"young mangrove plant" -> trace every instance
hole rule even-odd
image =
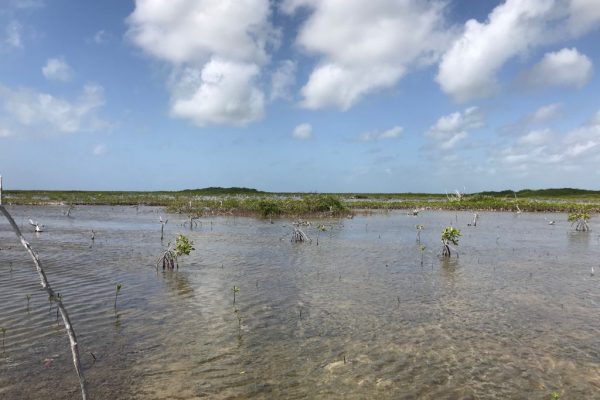
[[[590,214],[584,211],[575,212],[569,213],[568,217],[568,221],[571,222],[571,226],[575,226],[575,231],[589,231],[589,227],[588,222],[590,218]]]
[[[26,310],[29,311],[30,307],[30,303],[31,295],[27,294],[26,296],[27,302],[27,306]]]
[[[2,344],[3,352],[5,352],[5,336],[7,329],[3,327],[0,327],[0,331],[2,332]]]
[[[445,257],[450,257],[451,253],[450,244],[457,246],[458,244],[459,238],[461,235],[460,230],[457,229],[451,226],[448,226],[442,231],[441,240],[443,247],[442,255]]]
[[[417,231],[416,241],[420,244],[421,240],[420,236],[421,232],[424,228],[424,226],[420,224],[416,224],[415,227]]]
[[[160,216],[159,219],[159,221],[161,225],[161,242],[162,242],[164,235],[164,228],[167,223],[168,223],[168,219],[164,220],[163,221],[162,216]]]
[[[116,289],[115,293],[114,306],[115,312],[117,308],[117,299],[119,294],[122,287],[122,285],[121,283],[117,283],[115,287]]]
[[[178,257],[185,255],[189,255],[191,251],[195,250],[193,243],[184,235],[181,234],[177,236],[175,246],[173,246],[169,241],[166,251],[161,255],[157,261],[156,266],[157,270],[161,263],[164,271],[165,268],[171,269],[178,268]]]
[[[233,296],[233,303],[235,306],[236,298],[236,294],[239,293],[240,289],[240,288],[234,285],[232,288]]]
[[[420,246],[421,258],[421,267],[423,267],[424,261],[424,253],[426,249],[426,246],[422,245]]]

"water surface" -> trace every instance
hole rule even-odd
[[[399,211],[320,221],[304,229],[313,240],[310,244],[290,244],[291,220],[264,221],[249,218],[207,217],[191,232],[181,216],[162,214],[169,219],[161,245],[158,207],[77,207],[67,218],[64,207],[8,207],[41,258],[54,289],[62,295],[77,332],[92,398],[147,399],[273,399],[464,399],[546,399],[556,390],[566,399],[600,399],[600,249],[599,226],[592,220],[592,233],[573,233],[563,214],[482,213],[477,227],[468,227],[472,213],[424,212],[416,218]],[[0,221],[0,327],[6,328],[4,349],[0,349],[0,399],[78,398],[78,387],[71,361],[67,336],[39,282],[32,263],[5,221]],[[178,233],[185,233],[195,243],[196,251],[180,260],[180,270],[164,272],[155,268],[156,257]],[[440,260],[439,232],[450,223],[462,230],[458,258]],[[46,225],[44,233],[34,234],[26,222],[29,217]],[[420,245],[416,243],[416,224],[424,224]],[[123,284],[114,310],[115,283]],[[241,288],[233,305],[233,285]],[[316,229],[323,222],[327,232]],[[31,296],[28,311],[26,294]]]

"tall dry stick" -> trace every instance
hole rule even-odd
[[[52,289],[47,279],[45,272],[37,255],[23,236],[17,225],[12,217],[4,207],[0,204],[0,210],[10,224],[13,230],[31,257],[35,265],[43,288],[48,294],[50,298],[54,299],[60,312],[63,322],[69,338],[74,366],[79,379],[82,397],[83,400],[88,399],[86,382],[81,364],[77,340],[76,335],[67,312],[60,298]]]

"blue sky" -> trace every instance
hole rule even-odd
[[[0,172],[8,189],[167,190],[213,186],[246,186],[271,191],[363,192],[443,192],[555,187],[597,188],[600,180],[600,45],[600,0],[510,0],[506,1],[344,0],[106,0],[101,2],[66,0],[0,0]]]

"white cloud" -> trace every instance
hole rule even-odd
[[[107,152],[107,146],[104,144],[95,144],[92,150],[92,154],[95,156],[102,156],[106,154]]]
[[[472,19],[466,22],[463,33],[443,56],[436,79],[443,90],[459,101],[464,101],[493,94],[500,87],[495,76],[501,67],[511,59],[520,55],[524,55],[533,48],[583,34],[597,26],[600,19],[597,0],[561,0],[557,1],[539,0],[507,0],[492,11],[484,23]]]
[[[15,48],[23,48],[22,37],[21,39],[22,33],[22,27],[20,23],[16,21],[12,21],[5,27],[5,34],[6,36],[4,42],[9,46]]]
[[[50,58],[42,69],[42,73],[47,79],[56,81],[65,82],[71,80],[73,73],[72,69],[66,62],[63,58]]]
[[[470,107],[462,112],[457,112],[441,117],[424,135],[434,141],[434,146],[440,150],[449,150],[455,148],[458,143],[465,140],[469,135],[470,131],[483,127],[485,120],[484,115],[478,107]]]
[[[260,69],[254,64],[236,63],[216,59],[212,59],[201,71],[191,68],[185,69],[176,80],[176,86],[173,90],[173,95],[171,107],[171,114],[176,117],[190,119],[199,127],[209,124],[223,124],[244,125],[262,118],[264,110],[264,93],[254,84]]]
[[[129,27],[127,34],[131,41],[148,54],[171,64],[173,68],[171,87],[171,115],[192,120],[196,125],[219,124],[243,125],[261,118],[264,113],[264,93],[256,84],[262,66],[269,61],[268,48],[277,42],[278,36],[268,19],[271,13],[269,0],[248,0],[243,2],[232,0],[175,0],[167,2],[156,0],[136,0],[135,9],[127,20]]]
[[[547,122],[559,116],[562,111],[562,104],[558,103],[554,103],[543,106],[538,109],[528,117],[528,122],[534,124],[538,124]]]
[[[313,129],[311,125],[307,123],[303,123],[295,127],[293,131],[292,136],[294,139],[301,140],[307,140],[312,139],[313,135]]]
[[[320,62],[315,68],[301,91],[303,97],[302,106],[312,109],[331,107],[347,110],[367,94],[393,87],[410,69],[434,62],[445,47],[450,35],[444,28],[443,7],[441,3],[416,0],[377,0],[373,1],[355,0],[285,0],[282,6],[283,12],[294,13],[298,8],[305,7],[311,11],[310,15],[301,27],[296,41],[298,46],[309,53],[321,56]]]
[[[297,66],[296,63],[290,60],[285,60],[280,62],[278,67],[273,74],[271,78],[271,85],[270,100],[273,101],[277,99],[291,99],[291,91],[296,81],[295,75]]]
[[[104,99],[103,88],[97,85],[87,84],[77,99],[71,101],[53,96],[49,94],[28,89],[18,89],[14,90],[0,85],[0,129],[21,134],[67,134],[82,131],[94,131],[106,128],[108,124],[96,116],[97,110],[104,105]]]
[[[572,0],[569,2],[570,14],[568,25],[573,35],[579,35],[597,27],[598,22],[600,22],[600,6],[597,0]]]
[[[600,149],[600,121],[592,118],[589,123],[572,130],[561,136],[554,134],[547,129],[530,132],[520,137],[511,145],[503,149],[491,158],[493,163],[512,171],[517,171],[525,175],[541,171],[545,174],[551,173],[552,168],[571,171],[583,168],[587,165],[593,168],[597,168],[598,156]]]
[[[570,49],[565,48],[557,52],[546,53],[541,61],[533,67],[526,76],[526,80],[528,84],[539,87],[552,86],[569,86],[581,88],[591,79],[593,72],[593,65],[591,61],[587,56],[580,53],[574,48]]]
[[[541,130],[535,130],[528,133],[520,137],[517,141],[518,144],[524,146],[540,146],[547,143],[552,137],[550,130],[546,129]]]
[[[394,127],[382,132],[376,131],[366,132],[360,135],[360,141],[374,141],[379,140],[399,138],[403,132],[403,128],[399,126]]]

